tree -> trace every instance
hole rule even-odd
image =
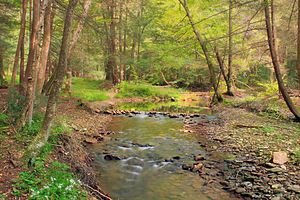
[[[207,48],[207,43],[202,37],[193,20],[192,16],[190,12],[187,4],[187,0],[179,0],[180,3],[183,7],[184,8],[190,24],[199,43],[205,56],[206,61],[209,69],[210,74],[210,78],[215,94],[216,98],[218,102],[222,101],[223,99],[221,95],[218,90],[218,87],[215,74],[214,67],[210,57],[209,52]]]
[[[28,149],[31,153],[32,158],[34,158],[42,147],[45,145],[48,140],[53,119],[54,119],[56,110],[57,99],[59,96],[63,83],[66,69],[67,65],[68,49],[69,51],[68,44],[71,31],[73,15],[74,15],[74,11],[79,0],[70,0],[68,5],[64,22],[64,26],[63,35],[61,43],[61,47],[59,56],[59,60],[56,71],[57,71],[56,78],[54,82],[50,92],[46,110],[45,117],[43,121],[42,127],[38,135],[34,140]]]
[[[15,85],[16,81],[17,71],[19,64],[20,54],[21,52],[23,58],[24,48],[24,44],[26,25],[26,16],[27,10],[28,0],[23,0],[21,6],[22,4],[21,15],[21,24],[20,29],[18,42],[16,51],[14,61],[12,74],[11,83],[13,85]],[[22,67],[25,65],[21,64]],[[23,61],[23,59],[20,60]]]
[[[40,94],[42,90],[45,80],[45,75],[48,58],[49,54],[51,39],[51,35],[53,23],[52,14],[53,11],[52,0],[49,0],[45,11],[44,24],[44,29],[43,40],[42,44],[41,53],[38,65],[39,66],[38,70],[37,83],[37,92]]]
[[[298,78],[299,90],[300,88],[300,1],[298,0],[298,32],[297,47],[297,68]]]
[[[232,22],[232,0],[229,0],[229,17],[228,21],[229,21],[228,44],[228,71],[227,78],[225,80],[227,86],[227,90],[226,94],[230,96],[234,96],[232,90],[232,58],[233,54],[232,49],[233,45],[232,26],[233,25]]]
[[[274,17],[274,10],[272,2],[271,5],[271,15],[270,13],[270,9],[269,0],[264,0],[265,6],[264,11],[265,9],[265,17],[266,27],[268,39],[269,49],[271,56],[272,61],[276,77],[278,83],[279,89],[284,99],[286,104],[297,120],[300,120],[300,115],[292,101],[285,87],[282,77],[280,67],[281,69],[278,59],[277,51],[276,46],[276,37],[275,39],[274,34],[275,24],[271,23],[271,19],[270,15]],[[273,18],[272,22],[274,22]]]

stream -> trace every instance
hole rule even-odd
[[[110,194],[113,199],[128,200],[162,200],[166,199],[179,200],[185,199],[194,200],[206,200],[211,199],[201,188],[203,182],[200,177],[195,173],[182,170],[182,165],[194,163],[193,159],[194,155],[200,154],[205,156],[206,154],[197,141],[197,137],[193,134],[187,134],[180,131],[184,127],[183,119],[173,119],[161,116],[150,117],[145,114],[138,114],[133,117],[115,116],[107,130],[119,133],[112,136],[111,139],[99,144],[93,145],[91,150],[95,155],[95,160],[93,166],[95,170],[99,175],[102,189]]]

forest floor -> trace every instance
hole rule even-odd
[[[216,107],[214,109],[217,120],[204,120],[196,121],[189,117],[185,118],[185,133],[199,135],[199,143],[215,159],[206,159],[202,160],[203,167],[199,173],[202,178],[206,181],[206,185],[210,185],[211,183],[232,193],[243,199],[270,199],[274,200],[287,199],[295,200],[300,199],[300,165],[295,162],[299,159],[297,152],[300,147],[300,124],[288,119],[279,119],[255,112],[251,112],[247,107],[243,108],[241,104],[232,106],[227,104]],[[92,159],[85,150],[83,146],[103,141],[112,133],[106,131],[106,126],[111,120],[111,114],[100,114],[108,108],[113,109],[116,104],[122,102],[139,102],[145,100],[141,98],[114,98],[116,92],[111,92],[109,100],[91,103],[83,103],[74,98],[61,98],[58,108],[58,116],[65,118],[69,126],[73,131],[66,144],[59,146],[50,159],[63,161],[69,163],[74,171],[80,172],[80,178],[89,185],[95,185],[97,181],[90,165]],[[6,195],[14,199],[10,194],[13,189],[13,179],[17,178],[19,172],[24,170],[22,166],[22,157],[24,149],[24,144],[16,142],[14,130],[10,130],[5,134],[0,134],[0,195]],[[277,165],[271,162],[272,158],[272,152],[283,151],[289,154],[289,162],[283,165]],[[7,96],[7,90],[1,89],[0,94],[0,113],[4,112]],[[185,98],[200,98],[208,104],[208,93],[192,93]],[[123,114],[118,112],[114,114]]]

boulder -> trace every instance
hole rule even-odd
[[[288,162],[288,154],[285,152],[273,152],[273,163],[277,164],[282,165]]]

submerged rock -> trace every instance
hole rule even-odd
[[[197,161],[201,161],[205,160],[204,156],[199,154],[199,155],[194,156],[194,160]]]
[[[113,155],[106,155],[105,154],[104,159],[108,161],[116,160],[120,160],[122,159],[118,157]]]
[[[173,159],[176,160],[180,160],[180,156],[174,156]]]
[[[184,170],[191,171],[192,170],[192,166],[184,164],[182,166],[183,171]]]

